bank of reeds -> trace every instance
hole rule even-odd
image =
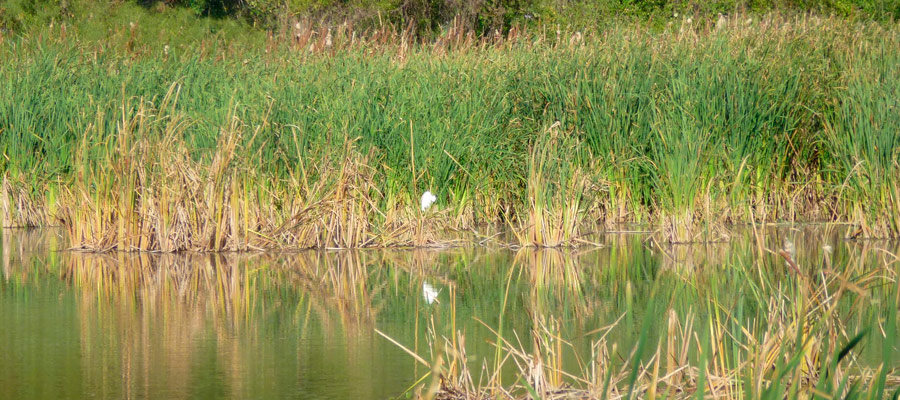
[[[0,90],[0,168],[10,179],[4,193],[4,222],[14,225],[34,225],[56,218],[72,230],[77,248],[100,250],[244,250],[270,248],[397,246],[438,244],[441,230],[499,223],[514,228],[519,246],[577,245],[581,234],[625,222],[652,224],[659,242],[715,241],[727,238],[730,223],[828,220],[857,225],[856,237],[899,237],[897,99],[900,32],[896,24],[778,14],[751,17],[740,14],[714,21],[684,19],[661,28],[627,22],[592,32],[514,31],[478,39],[453,26],[432,43],[417,42],[402,30],[383,29],[357,35],[350,27],[320,32],[303,23],[270,37],[264,48],[206,43],[170,49],[131,39],[114,32],[107,44],[79,41],[77,33],[55,38],[55,32],[3,42]],[[427,189],[438,195],[437,207],[419,214],[418,197]],[[177,102],[166,94],[177,90]]]
[[[853,45],[857,51],[858,57],[839,59],[847,67],[843,72],[845,85],[833,101],[829,117],[825,119],[826,127],[827,151],[832,156],[837,175],[843,179],[839,183],[837,213],[849,213],[852,220],[858,222],[860,228],[852,235],[866,237],[898,237],[900,233],[900,157],[900,111],[900,89],[896,83],[900,76],[900,56],[898,52],[890,51],[879,43],[860,41]]]
[[[340,151],[317,158],[315,163],[301,159],[297,175],[278,182],[272,175],[259,172],[253,158],[244,156],[244,135],[256,136],[263,126],[246,127],[236,115],[231,115],[229,124],[221,129],[212,154],[198,161],[184,140],[184,131],[192,123],[176,110],[178,85],[173,85],[158,109],[141,99],[133,105],[125,101],[119,110],[120,120],[113,126],[104,126],[101,113],[96,123],[88,126],[79,145],[75,176],[60,199],[57,217],[67,229],[74,248],[99,251],[241,251],[271,249],[354,248],[387,243],[398,246],[435,244],[433,232],[437,230],[426,217],[399,219],[411,213],[393,212],[398,221],[390,220],[376,207],[382,196],[375,184],[376,171],[350,140]],[[394,231],[378,232],[374,225],[377,220]],[[114,130],[114,136],[107,136],[106,129]]]

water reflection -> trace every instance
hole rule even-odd
[[[791,255],[805,274],[814,277],[837,264],[862,280],[881,280],[884,286],[865,285],[863,296],[877,298],[896,285],[896,247],[884,242],[844,242],[838,229],[783,227],[760,232],[748,228],[745,239],[700,246],[652,247],[641,236],[613,235],[596,239],[605,247],[582,250],[545,250],[464,249],[408,251],[360,251],[236,254],[91,254],[55,251],[66,247],[59,231],[7,230],[3,234],[0,302],[0,350],[5,368],[0,369],[0,398],[113,397],[187,398],[194,397],[384,398],[400,394],[428,372],[404,351],[375,333],[376,328],[429,361],[437,357],[435,339],[440,337],[465,350],[464,362],[476,371],[495,358],[498,327],[516,337],[523,350],[541,352],[543,362],[557,365],[554,383],[566,379],[561,369],[577,375],[585,368],[584,356],[603,351],[608,363],[597,368],[615,368],[636,344],[641,327],[651,326],[650,343],[661,343],[668,332],[684,331],[698,314],[714,312],[718,304],[746,303],[745,327],[749,333],[763,331],[765,309],[756,309],[790,274],[776,252],[788,240],[795,246]],[[862,326],[879,318],[880,308],[843,302],[836,311],[846,313],[846,324]],[[547,337],[567,338],[570,348],[548,352]],[[515,365],[505,365],[503,374],[515,379]],[[600,335],[618,350],[597,346]]]
[[[440,293],[440,289],[437,289],[427,282],[423,282],[423,296],[427,304],[432,304],[436,302],[439,302],[438,297]]]

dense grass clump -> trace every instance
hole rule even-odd
[[[35,223],[19,209],[64,210],[41,214],[106,238],[104,226],[119,226],[113,208],[139,209],[139,204],[160,204],[152,182],[171,182],[166,168],[207,172],[191,175],[210,186],[203,196],[184,196],[209,205],[194,223],[223,226],[225,216],[241,203],[244,236],[258,238],[243,245],[224,245],[230,238],[204,239],[182,248],[215,249],[279,245],[347,247],[393,243],[427,243],[435,228],[469,228],[480,223],[512,222],[523,245],[572,244],[585,224],[652,223],[662,238],[671,242],[725,239],[727,224],[753,221],[822,220],[857,223],[860,237],[898,237],[898,101],[900,32],[895,24],[861,23],[852,26],[845,19],[772,15],[761,19],[738,16],[711,21],[676,20],[660,31],[627,23],[598,32],[519,32],[480,38],[453,29],[432,42],[415,42],[410,34],[386,28],[365,33],[344,29],[316,31],[305,25],[259,44],[229,44],[216,39],[175,47],[133,39],[134,31],[110,32],[112,40],[104,44],[61,36],[59,29],[2,43],[0,56],[9,61],[0,65],[0,168],[7,177],[5,204],[24,205],[3,208],[9,225]],[[439,217],[417,214],[418,196],[427,189],[437,194]],[[94,198],[93,213],[107,219],[72,218],[85,203],[76,194]],[[108,175],[121,157],[130,157],[131,179]],[[320,236],[319,229],[344,230],[353,240]],[[226,153],[231,170],[213,169]],[[353,160],[353,176],[367,178],[348,181],[347,160]],[[134,227],[146,221],[146,213],[134,212]],[[99,248],[123,248],[107,238]],[[286,233],[285,229],[305,230],[310,236]],[[213,199],[235,199],[213,208]],[[179,154],[171,164],[162,154]],[[358,206],[337,207],[344,200]]]

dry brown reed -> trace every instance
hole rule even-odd
[[[222,129],[216,151],[209,166],[193,161],[187,145],[182,141],[182,134],[188,122],[171,109],[177,99],[177,88],[174,84],[157,112],[142,102],[133,109],[124,103],[121,109],[121,118],[116,127],[116,150],[109,153],[104,165],[96,167],[88,160],[79,161],[80,170],[72,187],[64,193],[61,201],[60,216],[75,248],[104,251],[115,249],[126,251],[241,250],[252,249],[259,223],[258,207],[251,209],[248,203],[251,199],[243,195],[244,183],[251,175],[242,175],[235,165],[235,151],[242,138],[243,128],[237,118],[231,118],[231,123]],[[93,137],[102,137],[103,126],[91,125],[85,133],[81,148],[88,148]]]
[[[439,241],[436,234],[444,229],[443,213],[422,213],[398,204],[387,213],[376,205],[384,198],[375,185],[376,174],[369,157],[358,152],[352,141],[348,141],[342,154],[322,157],[327,161],[311,166],[301,166],[301,173],[286,183],[258,184],[265,178],[248,165],[248,161],[237,156],[246,134],[255,135],[260,126],[251,131],[233,114],[228,125],[222,128],[215,151],[209,164],[194,160],[182,138],[189,121],[174,111],[178,87],[174,84],[158,110],[141,101],[136,107],[122,106],[121,120],[115,128],[117,149],[97,168],[87,160],[77,162],[81,167],[73,184],[63,192],[57,217],[68,231],[74,248],[92,251],[245,251],[269,249],[352,248],[375,246],[445,246],[454,242]],[[89,142],[104,128],[93,124],[84,135],[82,149],[97,145]],[[373,222],[376,218],[384,221],[377,229]]]
[[[519,214],[521,219],[512,230],[520,246],[533,247],[550,247],[573,246],[579,244],[579,229],[584,225],[584,208],[582,202],[585,192],[589,187],[587,178],[580,168],[574,166],[569,158],[574,150],[574,145],[561,132],[559,122],[552,124],[532,147],[526,184],[526,197],[528,201],[528,208]]]
[[[441,389],[435,399],[469,399],[492,398],[521,399],[530,398],[555,399],[611,399],[632,398],[632,392],[639,397],[694,398],[700,390],[706,398],[727,399],[745,398],[746,393],[762,393],[772,384],[769,374],[790,361],[794,344],[800,337],[802,357],[790,378],[801,391],[812,393],[819,379],[831,379],[839,382],[848,378],[868,383],[876,381],[879,369],[840,367],[830,376],[819,376],[819,369],[823,360],[840,350],[834,339],[846,336],[846,331],[831,317],[822,329],[820,320],[832,312],[831,307],[816,307],[801,315],[785,315],[778,305],[772,304],[768,323],[776,325],[762,338],[752,338],[744,349],[749,356],[734,367],[728,358],[732,355],[719,343],[731,334],[723,321],[716,321],[706,326],[698,326],[690,322],[695,316],[680,317],[671,309],[668,315],[668,333],[660,342],[649,360],[638,363],[636,381],[630,384],[634,371],[636,352],[631,350],[623,362],[610,357],[620,351],[605,336],[592,342],[591,353],[575,373],[563,368],[562,355],[572,344],[559,335],[559,321],[552,318],[538,321],[531,335],[534,341],[529,350],[515,339],[502,338],[503,364],[512,363],[520,379],[518,383],[501,387],[493,386],[494,380],[480,386],[474,383],[475,372],[466,367],[465,337],[460,332],[455,340],[443,339],[444,354],[450,364],[457,366],[458,371],[442,370]],[[699,350],[698,339],[709,334],[714,340],[706,369],[702,371],[692,363],[688,355]],[[894,386],[900,384],[900,377],[892,375],[887,377],[887,385]],[[754,377],[750,383],[743,380],[748,376]]]
[[[46,200],[30,192],[27,188],[32,187],[19,179],[11,179],[8,173],[3,175],[0,185],[0,213],[2,213],[2,227],[32,227],[43,226],[48,223]]]

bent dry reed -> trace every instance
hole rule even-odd
[[[420,43],[403,33],[335,31],[327,42],[310,39],[309,33],[272,35],[264,49],[207,43],[163,51],[163,44],[139,40],[140,30],[110,33],[108,44],[79,41],[77,31],[59,39],[52,28],[37,36],[4,41],[0,102],[4,225],[62,224],[72,233],[75,247],[91,250],[215,251],[286,248],[447,245],[439,233],[498,223],[512,227],[518,246],[556,246],[584,244],[583,234],[621,223],[652,224],[657,240],[671,242],[727,240],[729,224],[783,221],[830,221],[855,224],[852,236],[871,238],[900,237],[900,168],[899,164],[900,32],[896,24],[776,14],[750,20],[740,16],[713,22],[684,20],[654,29],[636,23],[618,25],[599,32],[512,32],[479,39],[452,29],[433,42]],[[415,203],[426,189],[438,195],[437,209],[421,213]]]

